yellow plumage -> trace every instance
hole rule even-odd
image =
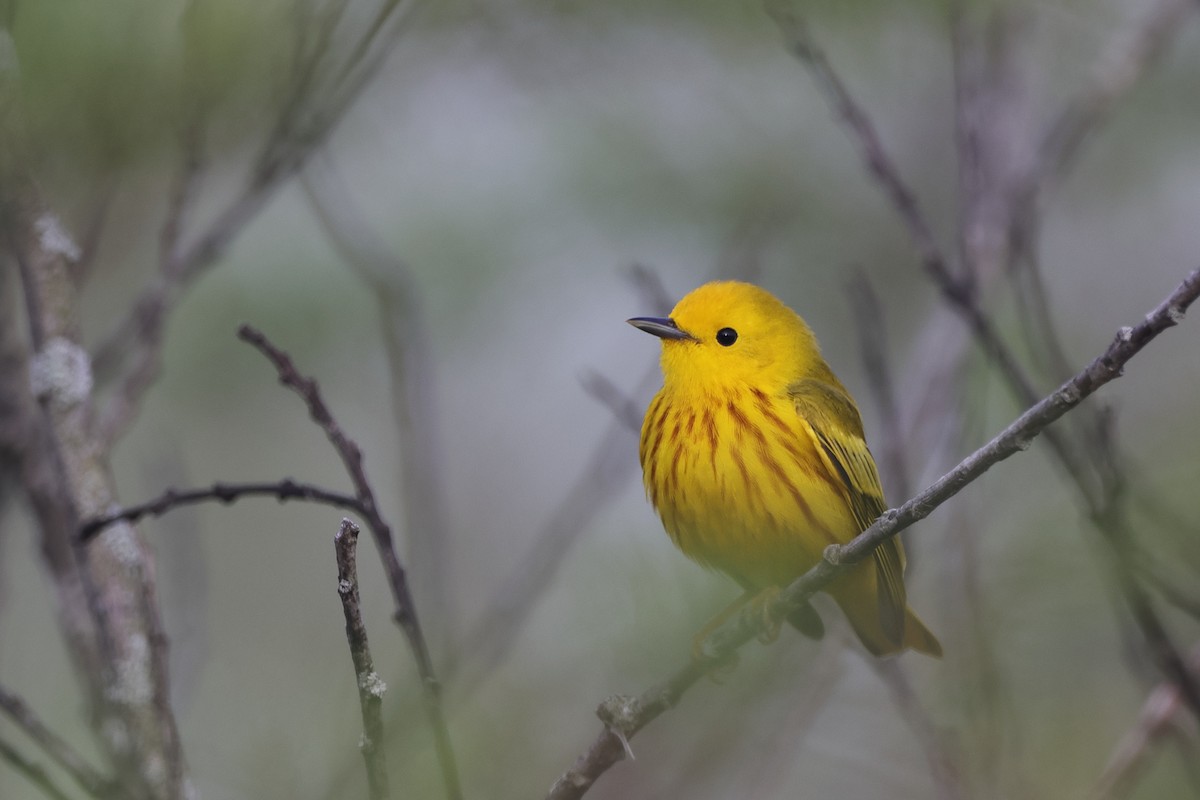
[[[696,561],[731,575],[748,593],[785,586],[818,562],[826,545],[850,541],[886,509],[873,457],[866,446],[860,415],[854,401],[824,361],[813,333],[799,316],[763,288],[739,282],[716,282],[702,285],[681,300],[667,319],[633,318],[630,323],[662,338],[664,385],[649,406],[642,429],[640,455],[647,493],[677,547]],[[894,537],[828,587],[869,652],[883,656],[909,648],[940,656],[940,643],[907,606],[903,581],[904,555],[900,541]],[[822,626],[811,607],[795,613],[789,621],[811,636],[821,636]]]

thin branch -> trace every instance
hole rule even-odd
[[[862,108],[852,97],[823,52],[811,37],[806,24],[789,5],[788,0],[767,0],[765,7],[783,34],[787,48],[810,72],[819,89],[842,122],[854,134],[852,139],[873,178],[880,184],[911,234],[924,268],[937,276],[939,285],[947,286],[947,291],[966,291],[951,274],[948,262],[943,256],[916,198],[885,149],[873,124]]]
[[[644,303],[646,308],[652,313],[665,315],[673,307],[673,302],[663,283],[658,271],[644,264],[634,262],[628,270],[628,276]]]
[[[517,634],[537,605],[537,601],[551,584],[567,554],[591,522],[629,478],[636,463],[629,458],[628,430],[639,431],[641,413],[627,408],[606,426],[578,478],[535,535],[518,569],[504,579],[485,606],[487,611],[473,626],[465,640],[471,649],[460,661],[451,663],[450,670],[461,696],[468,696],[517,643]],[[629,276],[650,313],[667,313],[672,303],[655,270],[636,264],[630,269]],[[636,385],[635,394],[642,395],[651,391],[658,380],[659,371],[656,365],[648,368]]]
[[[518,643],[517,634],[537,605],[537,601],[551,584],[567,554],[590,523],[631,476],[635,462],[630,457],[628,419],[614,417],[605,428],[594,451],[585,463],[578,479],[566,493],[536,534],[517,570],[505,578],[486,605],[487,612],[472,626],[465,641],[470,647],[461,664],[451,664],[455,684],[462,695],[468,695]],[[641,377],[638,391],[648,391],[659,373],[654,367]]]
[[[710,637],[710,655],[704,662],[692,660],[665,682],[637,696],[615,696],[604,702],[597,711],[605,727],[592,744],[552,786],[547,798],[555,800],[581,797],[602,774],[625,756],[629,738],[674,705],[688,689],[708,671],[732,660],[738,648],[757,635],[766,618],[784,618],[851,566],[869,556],[873,549],[905,528],[922,519],[999,462],[1029,447],[1035,437],[1105,384],[1120,376],[1126,363],[1159,334],[1180,322],[1189,306],[1200,296],[1200,268],[1191,272],[1138,326],[1122,328],[1104,353],[1066,383],[1025,412],[999,434],[917,496],[887,512],[848,544],[828,546],[823,559],[783,591],[765,614],[760,611],[745,611]]]
[[[423,702],[434,734],[435,745],[447,797],[456,800],[462,796],[456,761],[441,706],[440,688],[412,598],[406,572],[399,559],[391,529],[382,516],[364,469],[361,450],[340,428],[322,399],[317,381],[299,374],[287,353],[274,346],[259,330],[243,324],[238,331],[239,338],[256,348],[274,365],[281,383],[299,395],[307,406],[310,416],[325,433],[342,461],[354,485],[363,518],[370,530],[385,570],[395,603],[394,619],[403,631],[413,652],[420,678]]]
[[[864,272],[857,269],[848,287],[856,329],[859,333],[860,354],[870,389],[881,417],[883,430],[880,465],[889,483],[893,496],[906,497],[912,495],[912,483],[905,456],[906,451],[898,403],[886,348],[887,337],[884,328],[884,310],[877,293]]]
[[[1029,405],[1038,398],[1035,388],[980,306],[971,272],[963,279],[955,279],[910,191],[884,150],[869,118],[848,92],[793,10],[771,1],[769,8],[785,35],[790,50],[808,67],[830,104],[843,119],[873,176],[877,179],[905,223],[922,259],[923,266],[947,302],[960,314],[1022,405]],[[1090,519],[1114,553],[1111,564],[1117,587],[1131,612],[1159,670],[1184,684],[1184,696],[1200,717],[1200,685],[1192,678],[1142,584],[1123,566],[1133,544],[1121,501],[1125,481],[1117,463],[1108,428],[1100,421],[1085,420],[1100,436],[1084,441],[1091,452],[1085,458],[1071,438],[1056,430],[1047,431],[1044,437],[1063,468],[1078,486]],[[1095,484],[1087,480],[1090,475],[1096,478]]]
[[[1036,245],[1039,237],[1042,205],[1047,194],[1062,180],[1077,161],[1084,144],[1111,114],[1117,103],[1142,81],[1198,6],[1191,0],[1159,0],[1117,32],[1110,43],[1102,48],[1091,71],[1092,79],[1062,107],[1043,132],[1030,159],[1009,189],[1010,215],[1008,237],[1015,247],[1010,256],[1024,260],[1024,269],[1010,271],[1016,279],[1024,332],[1041,334],[1031,350],[1035,357],[1044,357],[1053,379],[1060,380],[1069,373],[1069,365],[1049,307]]]
[[[99,349],[94,367],[101,382],[107,379],[106,371],[116,370],[118,359],[129,362],[118,377],[118,383],[98,414],[97,434],[107,449],[120,439],[139,412],[143,398],[160,374],[165,331],[165,307],[162,303],[135,305],[135,312],[126,321],[130,334],[120,338],[129,352],[116,352],[110,346]],[[194,206],[205,167],[202,122],[198,114],[188,123],[182,135],[183,157],[168,198],[166,215],[159,235],[160,266],[179,263],[181,239],[186,218]],[[168,285],[164,282],[156,299],[165,302]]]
[[[1082,145],[1111,112],[1119,99],[1125,95],[1142,79],[1182,28],[1186,17],[1197,12],[1197,4],[1192,0],[1161,0],[1152,6],[1130,26],[1118,32],[1117,39],[1104,50],[1093,69],[1093,78],[1089,85],[1068,103],[1049,126],[1042,140],[1036,161],[1030,168],[1027,191],[1030,199],[1044,192],[1048,184],[1060,179],[1074,161]]]
[[[58,800],[71,800],[70,796],[55,784],[42,766],[26,759],[21,753],[3,739],[0,739],[0,759],[6,762],[17,772],[21,774],[48,797]]]
[[[614,417],[628,430],[636,435],[640,435],[644,413],[640,405],[608,378],[602,374],[590,369],[581,378],[582,387],[586,393],[611,412]]]
[[[104,797],[114,788],[112,782],[87,763],[85,759],[64,740],[50,730],[19,696],[0,685],[0,710],[21,729],[71,777],[89,796]]]
[[[961,760],[949,737],[939,730],[925,709],[921,705],[900,662],[894,659],[879,659],[867,656],[869,665],[887,688],[902,718],[906,722],[916,741],[924,753],[937,796],[943,800],[953,800],[966,797],[960,765]]]
[[[434,391],[435,383],[433,347],[421,293],[411,268],[367,222],[365,214],[356,206],[349,187],[334,166],[327,147],[308,163],[300,181],[329,242],[378,303],[379,323],[387,350],[392,399],[392,414],[399,437],[400,491],[403,527],[407,534],[409,563],[415,594],[425,610],[426,623],[439,633],[443,645],[454,640],[455,613],[449,550],[451,541],[443,476],[443,452],[436,436],[439,406]]]
[[[768,8],[784,35],[789,50],[807,67],[828,102],[844,123],[868,170],[884,191],[903,222],[917,250],[922,266],[944,298],[968,325],[981,347],[1005,377],[1022,405],[1028,405],[1036,401],[1039,394],[978,303],[976,286],[971,273],[960,279],[952,273],[950,262],[938,244],[913,192],[884,148],[874,126],[864,110],[850,94],[822,51],[811,38],[806,25],[793,11],[778,0],[769,0]],[[1050,431],[1046,437],[1070,471],[1085,474],[1079,456],[1057,432]]]
[[[1116,745],[1090,796],[1094,800],[1109,800],[1126,796],[1157,745],[1177,730],[1176,726],[1192,722],[1190,733],[1194,741],[1196,730],[1194,722],[1179,714],[1184,705],[1179,686],[1171,682],[1162,682],[1148,694],[1135,724]],[[1191,652],[1190,665],[1193,670],[1200,670],[1200,646]]]
[[[356,551],[359,529],[351,520],[344,518],[334,540],[338,575],[337,590],[342,604],[346,625],[346,635],[354,668],[363,725],[363,736],[360,746],[368,778],[369,796],[373,800],[384,800],[390,795],[383,739],[382,698],[387,686],[375,671],[361,612],[358,579],[356,565]]]
[[[301,54],[289,93],[247,175],[242,188],[189,243],[182,240],[183,216],[192,201],[191,166],[185,155],[184,175],[172,198],[162,236],[164,246],[159,272],[135,299],[130,311],[95,351],[95,370],[99,376],[116,376],[121,385],[102,418],[104,432],[111,440],[120,434],[158,373],[165,324],[189,285],[218,261],[233,240],[328,138],[375,73],[411,15],[396,12],[397,2],[385,0],[379,19],[391,26],[383,37],[374,26],[362,35],[341,67],[330,67],[328,72],[342,75],[333,85],[316,85],[320,65],[328,57],[332,25],[318,31],[318,43]],[[335,7],[323,20],[336,24],[342,12]],[[412,9],[412,2],[403,4],[402,13]]]
[[[361,37],[337,78],[338,85],[346,83],[353,73],[365,63],[371,63],[366,59],[373,49],[382,47],[386,52],[389,36],[386,31],[389,24],[398,18],[402,18],[412,9],[413,3],[407,2],[400,14],[395,14],[403,0],[385,0],[369,26],[365,35]],[[385,45],[377,45],[377,41],[383,41]]]
[[[970,276],[977,294],[981,292],[980,285],[1008,271],[1012,253],[1010,234],[1013,216],[1017,213],[1012,199],[1019,179],[1032,159],[1033,145],[1027,132],[1031,102],[1020,70],[1027,61],[1020,52],[1021,34],[1028,30],[1027,10],[1013,5],[982,9],[985,21],[975,24],[973,15],[959,3],[953,10],[950,35],[955,93],[955,129],[958,181],[958,243],[964,273]],[[1059,381],[1070,375],[1068,370],[1057,377]]]
[[[1178,579],[1168,574],[1167,561],[1160,554],[1149,551],[1145,548],[1140,548],[1133,567],[1139,575],[1161,595],[1165,601],[1200,621],[1200,598],[1195,594],[1196,588],[1194,583],[1186,588],[1180,584]]]
[[[803,743],[816,728],[823,709],[835,698],[837,683],[847,675],[842,657],[849,641],[843,637],[830,635],[823,639],[814,658],[803,666],[804,681],[796,681],[794,671],[775,669],[769,675],[773,682],[761,695],[789,709],[785,720],[764,740],[755,741],[754,747],[760,761],[753,769],[745,789],[744,800],[770,800],[791,795],[781,783],[786,775],[790,774]],[[723,744],[714,741],[709,748],[696,748],[695,760],[704,759],[711,764],[711,754]],[[712,730],[714,740],[717,735],[729,736],[725,726],[713,725]],[[671,792],[665,788],[655,796],[670,796]],[[682,772],[690,776],[692,772]]]
[[[216,483],[207,488],[183,490],[169,488],[156,498],[138,505],[126,507],[112,513],[86,521],[80,528],[78,537],[81,542],[87,542],[113,523],[124,521],[132,524],[147,516],[157,517],[182,506],[214,501],[229,504],[244,497],[257,496],[272,496],[280,501],[299,500],[327,505],[361,514],[365,512],[359,498],[328,490],[311,484],[298,483],[290,479],[274,482],[246,483]]]

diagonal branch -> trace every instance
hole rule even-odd
[[[1181,720],[1182,697],[1178,685],[1165,681],[1152,689],[1141,708],[1137,722],[1116,745],[1090,796],[1095,800],[1124,797],[1135,783],[1138,776],[1147,766],[1146,762],[1158,743],[1169,737]],[[1195,647],[1190,654],[1191,669],[1200,670],[1200,647]]]
[[[456,598],[451,590],[450,535],[443,475],[443,453],[436,435],[439,406],[434,392],[436,373],[425,305],[411,268],[368,223],[354,201],[351,191],[333,163],[328,147],[307,165],[300,180],[326,237],[344,262],[369,290],[378,304],[379,323],[386,348],[391,386],[392,413],[399,439],[401,513],[414,592],[424,609],[426,622],[436,633],[433,644],[452,642]]]
[[[803,21],[776,0],[768,6],[785,36],[791,51],[809,68],[829,102],[846,124],[872,175],[877,179],[908,228],[926,271],[951,307],[965,320],[974,336],[999,371],[1022,406],[1032,404],[1038,396],[1034,386],[981,307],[970,272],[961,280],[952,274],[911,192],[883,147],[865,111],[854,101],[822,52],[812,40]],[[1090,520],[1112,552],[1111,566],[1116,585],[1147,644],[1150,656],[1162,673],[1184,683],[1183,694],[1195,713],[1200,717],[1200,689],[1170,637],[1146,589],[1123,564],[1134,545],[1121,501],[1126,483],[1116,459],[1109,428],[1104,419],[1091,412],[1084,417],[1088,429],[1097,432],[1096,438],[1083,441],[1089,452],[1081,453],[1078,440],[1053,429],[1044,435],[1058,461],[1077,486]]]
[[[961,771],[961,755],[957,750],[949,733],[939,729],[924,707],[920,703],[902,664],[896,659],[879,659],[863,654],[872,669],[888,690],[898,711],[925,755],[932,783],[940,800],[960,800],[968,796]]]
[[[1045,191],[1048,185],[1060,179],[1073,163],[1085,141],[1112,111],[1118,101],[1134,87],[1155,63],[1182,28],[1187,16],[1195,13],[1198,7],[1194,0],[1159,0],[1152,5],[1146,4],[1147,10],[1134,24],[1118,33],[1118,38],[1105,50],[1094,68],[1092,81],[1061,110],[1044,135],[1034,164],[1028,172],[1027,199],[1032,199]]]
[[[42,766],[27,759],[18,751],[4,740],[0,738],[0,759],[6,762],[17,772],[25,776],[27,780],[35,786],[44,794],[53,800],[70,800],[70,795],[66,794],[50,777]]]
[[[465,640],[470,646],[458,662],[450,665],[460,697],[468,696],[517,644],[517,635],[554,579],[565,557],[591,522],[631,475],[634,463],[627,458],[627,431],[640,431],[640,412],[630,415],[627,403],[625,410],[610,420],[578,478],[535,535],[518,570],[505,578],[486,604],[487,611],[475,623]],[[644,304],[655,313],[667,313],[672,304],[656,272],[644,265],[634,265],[628,273]],[[651,391],[658,376],[657,367],[651,367],[641,376],[635,391],[639,394]],[[584,389],[597,395],[598,381],[595,377],[584,377]]]
[[[1022,405],[1032,404],[1039,396],[1033,384],[978,303],[978,293],[973,276],[958,277],[952,272],[951,263],[938,244],[913,192],[886,151],[868,115],[853,97],[832,67],[824,53],[812,38],[804,21],[778,0],[772,0],[767,7],[784,35],[788,48],[808,69],[830,105],[846,126],[868,170],[888,197],[905,226],[917,250],[922,267],[946,300],[968,326],[981,347],[1003,375]],[[1084,474],[1080,458],[1068,441],[1056,431],[1049,431],[1045,437],[1072,474]]]
[[[422,697],[433,732],[447,797],[456,800],[462,796],[454,754],[441,706],[440,688],[411,594],[407,574],[400,561],[391,528],[380,512],[364,468],[361,450],[342,430],[325,404],[316,381],[300,374],[287,354],[275,346],[259,331],[248,325],[241,325],[238,337],[255,348],[275,366],[280,382],[298,394],[307,406],[311,417],[324,432],[342,461],[353,483],[364,521],[370,529],[386,573],[395,603],[394,619],[403,631],[413,652],[421,682]]]
[[[615,696],[605,701],[597,712],[606,727],[550,789],[548,800],[580,798],[606,770],[625,757],[629,738],[678,702],[682,695],[708,671],[733,659],[737,649],[759,633],[767,617],[784,618],[851,566],[865,558],[880,544],[925,517],[1000,461],[1028,448],[1035,437],[1105,384],[1121,376],[1125,364],[1159,334],[1180,322],[1189,306],[1200,296],[1200,269],[1194,270],[1138,326],[1122,328],[1105,352],[1075,376],[1026,411],[999,434],[914,498],[884,514],[847,545],[827,547],[824,559],[790,585],[764,614],[757,611],[744,612],[710,637],[711,655],[703,662],[692,660],[665,682],[637,696]]]
[[[71,746],[48,728],[21,698],[0,685],[0,710],[21,729],[67,772],[86,793],[93,797],[104,797],[114,789],[112,782],[95,769]]]
[[[163,244],[158,272],[136,298],[129,312],[95,351],[95,370],[102,384],[114,378],[117,385],[101,417],[101,430],[109,441],[117,439],[135,413],[146,390],[152,385],[160,366],[166,323],[188,288],[221,258],[230,245],[322,143],[326,142],[371,79],[412,16],[413,3],[383,0],[373,25],[359,36],[349,55],[339,64],[329,64],[334,29],[339,23],[345,0],[338,0],[317,23],[316,44],[306,48],[302,40],[287,96],[238,192],[218,210],[207,226],[186,242],[182,235],[188,213],[195,206],[194,185],[200,171],[198,144],[202,120],[194,120],[186,142],[181,180],[171,196],[161,238]],[[320,80],[325,75],[336,75],[336,80]]]

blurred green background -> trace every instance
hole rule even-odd
[[[333,162],[367,223],[408,266],[423,305],[432,354],[430,431],[440,453],[448,524],[446,606],[418,596],[442,668],[452,651],[466,660],[501,587],[519,581],[540,530],[570,492],[594,482],[588,457],[609,440],[613,413],[583,388],[586,375],[603,375],[643,407],[658,345],[623,322],[653,311],[627,277],[634,262],[654,268],[673,299],[712,276],[750,275],[804,314],[865,413],[870,442],[880,435],[880,411],[867,386],[847,283],[861,270],[884,300],[886,340],[902,409],[912,419],[938,353],[966,334],[945,315],[892,208],[864,171],[855,147],[758,3],[447,3],[420,12],[329,142]],[[939,510],[912,535],[911,602],[946,645],[944,661],[903,657],[927,713],[949,734],[973,797],[1085,797],[1155,682],[1108,581],[1096,534],[1080,518],[1075,492],[1037,443]],[[183,2],[20,2],[11,24],[32,146],[26,158],[69,227],[81,239],[105,210],[94,267],[85,288],[87,340],[100,342],[152,274],[187,99],[203,98],[209,166],[188,231],[193,234],[237,189],[282,97],[297,7],[288,1],[197,0],[185,25]],[[343,428],[360,443],[386,514],[402,519],[389,364],[376,298],[329,244],[300,185],[291,181],[247,227],[222,260],[189,291],[167,326],[163,373],[113,460],[123,501],[143,501],[169,487],[290,477],[346,490],[348,483],[329,446],[264,360],[233,336],[242,321],[260,327],[318,381]],[[205,798],[364,797],[356,694],[336,593],[332,540],[340,515],[326,508],[256,500],[180,511],[140,526],[157,551],[181,736],[197,787]],[[611,692],[640,693],[686,662],[691,635],[738,590],[677,554],[642,494],[633,432],[622,432],[619,489],[582,528],[507,654],[467,688],[447,677],[446,705],[468,797],[539,797],[600,730],[592,711]],[[831,603],[823,604],[831,642],[817,645],[787,631],[774,646],[750,645],[725,684],[703,682],[631,743],[638,760],[615,766],[589,797],[925,798],[933,791],[925,756],[879,679],[852,647]],[[1190,17],[1156,68],[1120,104],[1044,207],[1041,253],[1047,290],[1073,366],[1083,365],[1173,289],[1200,254],[1200,25]],[[955,251],[954,86],[946,4],[820,3],[803,6],[818,40],[875,123],[947,250]],[[1119,440],[1137,484],[1136,530],[1187,584],[1200,568],[1193,499],[1200,472],[1198,322],[1190,319],[1139,355],[1101,399],[1117,408]],[[10,503],[0,538],[0,682],[21,693],[68,741],[93,754],[26,511]],[[1148,4],[1080,0],[1021,5],[1020,69],[1031,98],[1024,126],[1036,132],[1086,82],[1099,56]],[[440,797],[428,729],[415,698],[415,673],[367,539],[359,563],[376,665],[391,689],[385,702],[394,797]],[[915,425],[907,454],[913,484],[923,487],[1019,411],[972,347],[972,361],[942,406],[967,432],[939,443],[937,421]],[[1131,794],[1142,799],[1194,796],[1185,755],[1164,747]],[[1000,283],[990,303],[1005,334],[1021,342],[1013,295]],[[0,796],[21,800],[41,795],[0,765]],[[1200,632],[1194,620],[1166,611],[1177,640],[1190,648]],[[1153,509],[1177,510],[1191,529],[1151,524]],[[352,1],[348,13],[361,26],[374,7]]]

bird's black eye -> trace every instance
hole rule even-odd
[[[716,339],[719,344],[726,347],[730,346],[735,343],[738,337],[737,331],[732,328],[727,327],[719,330],[716,335]]]

